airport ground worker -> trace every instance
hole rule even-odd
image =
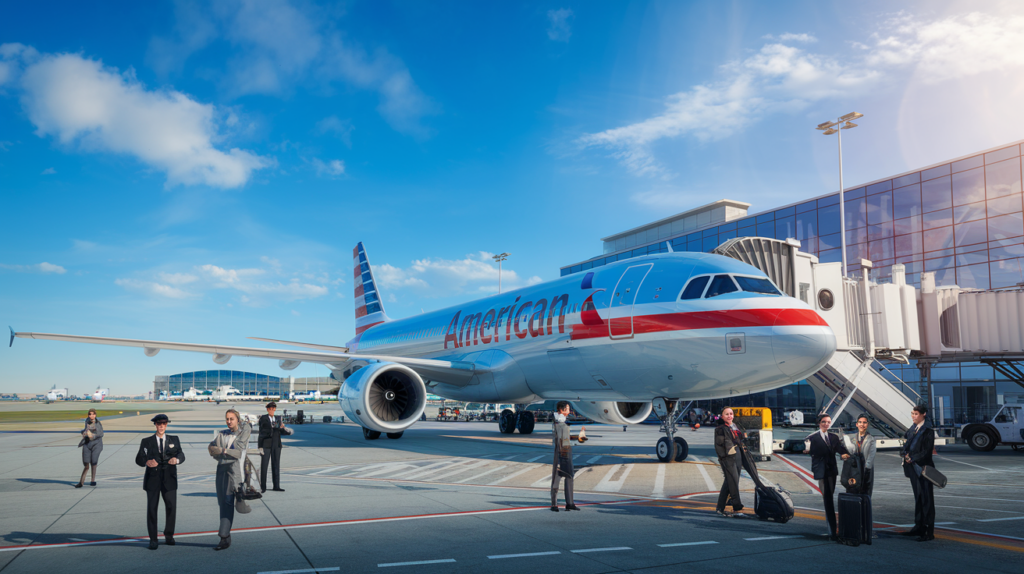
[[[909,531],[901,534],[908,536],[916,536],[919,542],[934,540],[935,512],[933,483],[925,478],[923,474],[926,467],[934,468],[932,454],[934,447],[934,430],[926,420],[927,406],[919,405],[913,408],[911,413],[913,424],[904,436],[906,440],[902,449],[904,475],[910,479],[915,499],[915,526]]]
[[[721,417],[721,423],[716,427],[714,435],[715,448],[723,474],[723,482],[716,507],[717,514],[721,516],[732,516],[725,508],[730,501],[734,512],[740,512],[743,508],[740,497],[739,485],[740,471],[743,461],[743,441],[745,437],[745,432],[734,423],[734,411],[727,407],[723,411]]]
[[[569,414],[570,406],[568,402],[562,401],[556,404],[556,411],[552,425],[553,429],[553,436],[554,452],[551,489],[551,510],[558,513],[557,498],[560,479],[564,477],[565,510],[581,510],[574,504],[573,493],[574,472],[570,430],[566,418]]]
[[[275,415],[277,406],[275,402],[271,402],[266,405],[267,414],[260,417],[259,422],[258,447],[262,456],[261,461],[260,486],[261,492],[266,493],[268,467],[272,469],[273,491],[283,492],[285,490],[280,487],[280,460],[282,448],[281,434],[290,435],[292,431],[284,425],[283,418]]]
[[[82,488],[87,474],[91,466],[91,479],[90,486],[96,486],[96,472],[100,454],[103,448],[103,427],[98,419],[96,409],[90,408],[85,422],[85,426],[82,432],[82,438],[78,446],[82,448],[82,458],[84,467],[78,484],[74,484],[75,488]]]
[[[162,496],[166,513],[164,532],[166,545],[175,545],[174,536],[176,512],[177,466],[185,461],[178,437],[165,434],[170,419],[164,414],[159,414],[151,419],[156,431],[154,435],[142,439],[136,458],[136,465],[145,468],[143,487],[147,494],[147,524],[150,541],[149,550],[158,549],[158,531],[157,510]]]
[[[221,539],[215,550],[227,549],[231,543],[230,533],[234,516],[236,500],[235,494],[243,479],[241,462],[244,458],[251,431],[250,423],[242,421],[237,410],[231,409],[225,413],[225,421],[227,428],[219,432],[208,448],[210,455],[217,461],[216,480],[216,490],[220,513],[220,524],[218,533]],[[247,507],[243,507],[242,512],[248,512]],[[240,504],[245,505],[243,500]]]
[[[808,437],[813,476],[818,480],[818,485],[822,495],[829,532],[829,540],[838,542],[837,527],[837,521],[834,502],[834,494],[839,470],[835,456],[839,453],[844,460],[850,457],[849,453],[842,441],[838,436],[828,433],[832,421],[830,415],[822,414],[817,419],[819,430]]]

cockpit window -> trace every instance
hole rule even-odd
[[[682,293],[680,300],[698,299],[701,297],[710,277],[708,276],[701,277],[698,277],[691,280]]]
[[[763,278],[738,276],[734,277],[743,291],[774,295],[781,295],[778,289],[772,284],[770,280]]]
[[[729,275],[716,275],[712,281],[704,298],[710,298],[728,293],[735,292],[739,290]]]

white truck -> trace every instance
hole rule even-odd
[[[1010,445],[1014,450],[1024,450],[1024,405],[1018,404],[1005,404],[996,414],[990,422],[966,424],[962,429],[961,435],[973,450],[984,452],[993,451],[998,444]]]

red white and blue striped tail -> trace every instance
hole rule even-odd
[[[390,320],[385,313],[377,282],[374,276],[363,243],[359,242],[353,250],[355,316],[357,337],[371,327]]]

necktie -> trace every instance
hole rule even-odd
[[[164,443],[163,438],[160,438],[158,442],[159,442],[159,450],[160,454],[163,454],[164,450]]]

